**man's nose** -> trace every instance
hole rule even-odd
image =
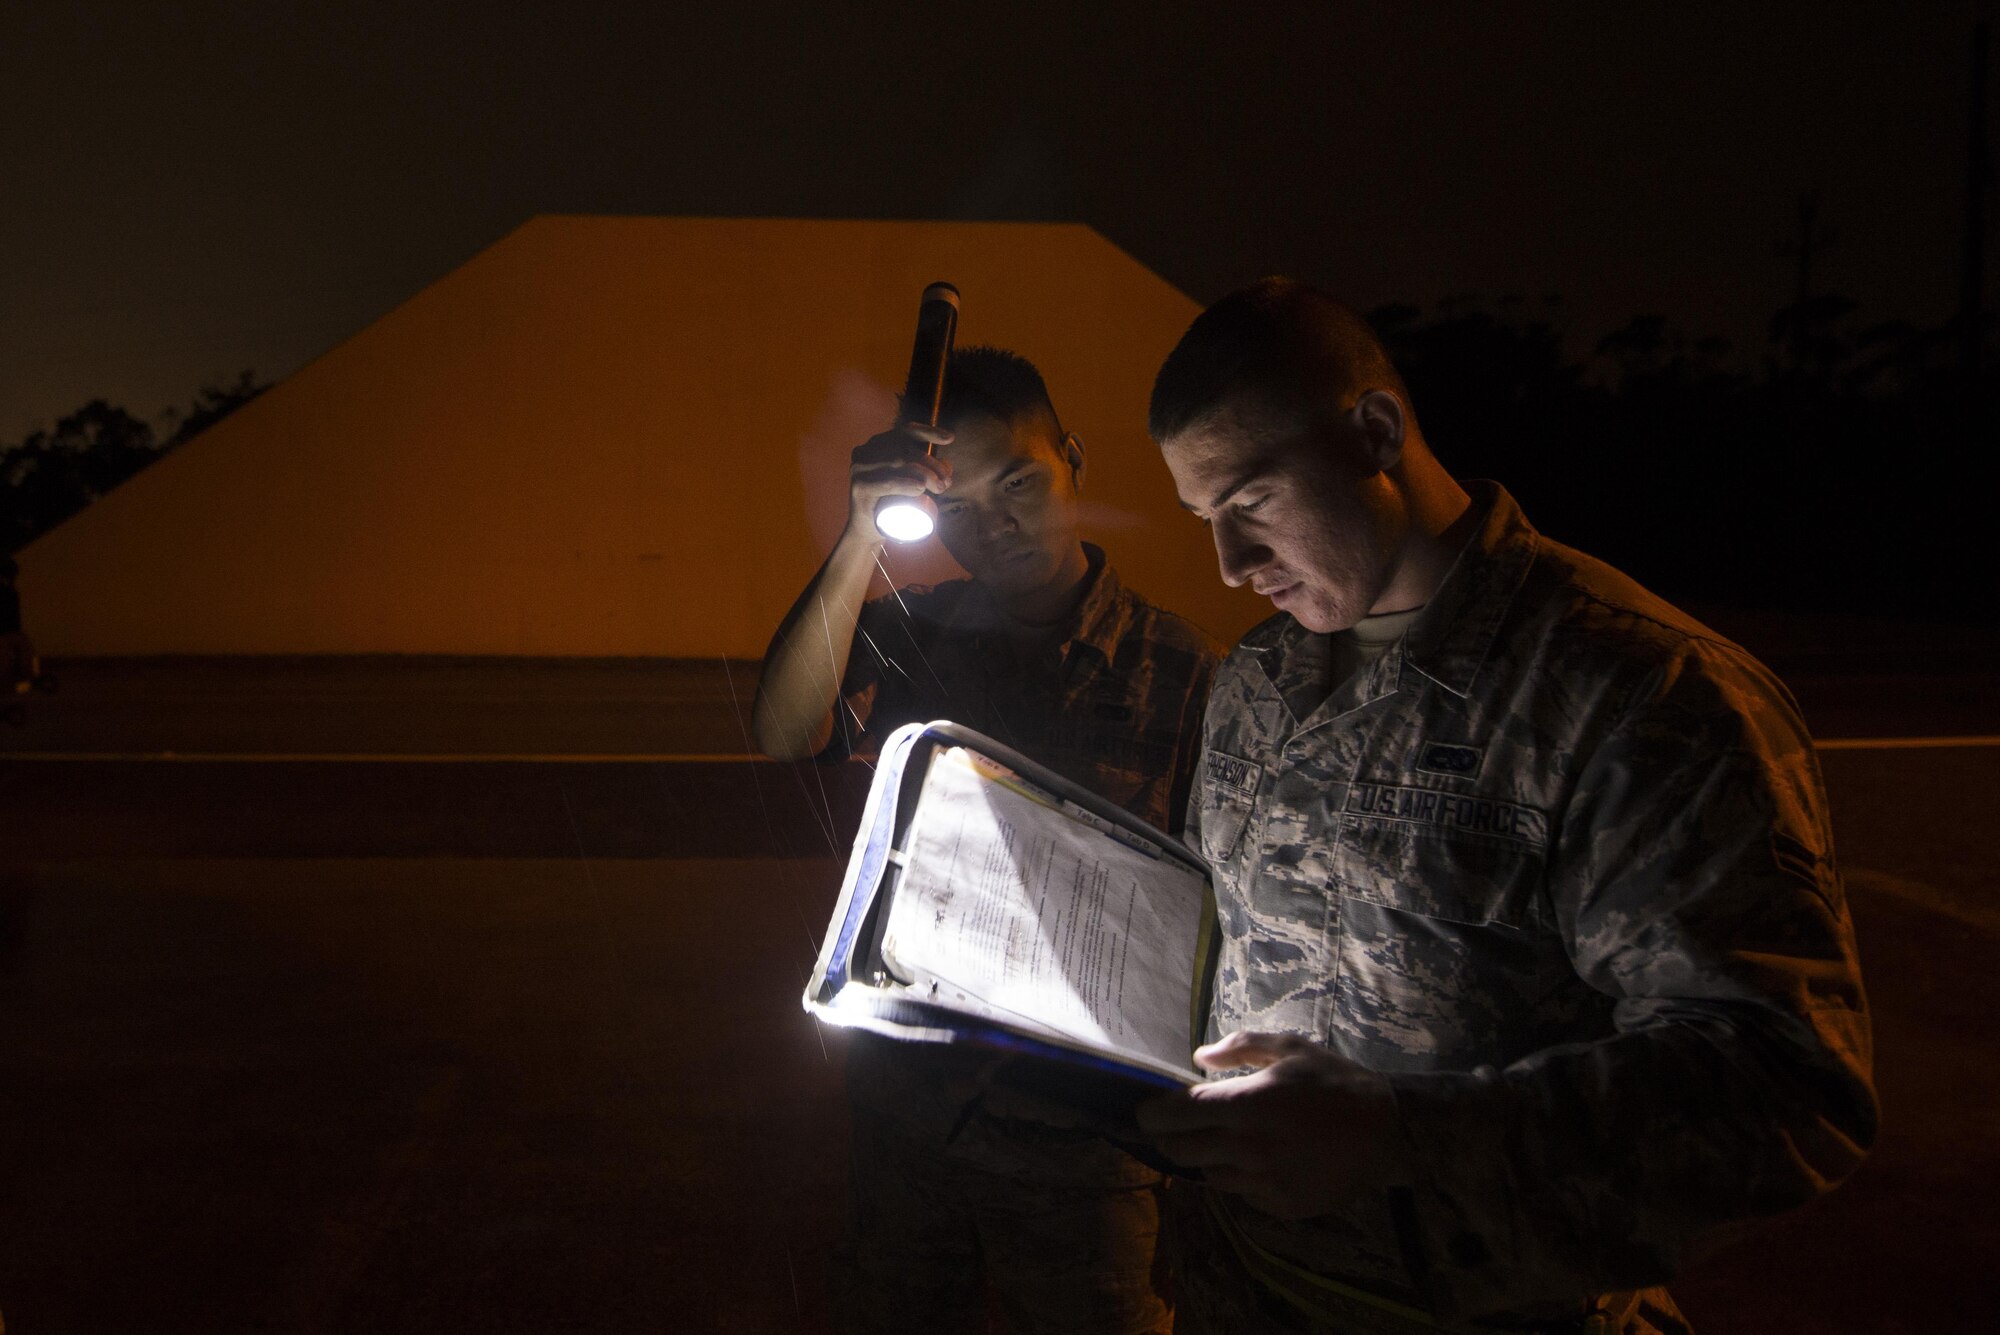
[[[1269,548],[1260,543],[1246,540],[1229,521],[1218,519],[1211,524],[1222,581],[1229,587],[1238,587],[1246,583],[1272,559]]]
[[[1020,530],[1020,524],[1017,517],[1004,507],[993,507],[983,511],[980,516],[980,531],[983,537],[988,540],[1009,537]]]

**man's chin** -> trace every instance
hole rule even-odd
[[[1308,596],[1301,596],[1301,591],[1295,586],[1287,595],[1272,599],[1274,607],[1290,615],[1306,631],[1316,634],[1326,634],[1350,629],[1352,619],[1343,619],[1335,609],[1329,608]]]
[[[973,573],[973,577],[993,591],[1005,593],[1024,593],[1039,589],[1049,582],[1052,573],[1049,563],[1041,559],[1031,557],[1026,559],[994,562]]]
[[[1275,610],[1290,615],[1306,629],[1317,632],[1317,627],[1312,623],[1319,619],[1303,585],[1299,583],[1294,583],[1264,594]]]

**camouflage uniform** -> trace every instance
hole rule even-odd
[[[835,1264],[840,1305],[854,1330],[943,1332],[985,1330],[986,1285],[1011,1329],[1023,1332],[1165,1332],[1171,1319],[1154,1286],[1159,1175],[1088,1132],[995,1113],[996,1099],[980,1095],[978,1057],[855,1034],[849,1047],[848,1076],[853,1121],[850,1236]],[[1099,549],[1087,545],[1090,585],[1064,642],[1036,657],[1018,655],[984,587],[967,580],[874,600],[862,612],[846,680],[842,722],[830,754],[838,756],[907,722],[947,718],[988,734],[1161,827],[1176,823],[1192,784],[1206,690],[1221,652],[1197,627],[1125,590]]]
[[[1660,1284],[1722,1230],[1807,1202],[1853,1171],[1876,1130],[1867,1012],[1815,754],[1788,692],[1756,660],[1601,563],[1537,535],[1504,489],[1475,483],[1481,525],[1434,598],[1400,642],[1325,697],[1309,634],[1287,615],[1253,628],[1216,676],[1187,837],[1213,864],[1224,938],[1210,1038],[1245,1029],[1300,1033],[1391,1078],[1416,1184],[1307,1222],[1282,1222],[1220,1193],[1181,1191],[1182,1329],[1322,1329],[1251,1277],[1274,1260],[1443,1317],[1535,1329],[1575,1329],[1591,1309],[1605,1331],[1682,1330]],[[1362,1313],[1335,1329],[1403,1329]]]

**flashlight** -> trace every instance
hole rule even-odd
[[[953,347],[959,304],[958,290],[948,282],[931,283],[923,292],[911,359],[902,401],[904,421],[936,427],[944,393],[946,369]],[[930,536],[935,526],[935,503],[926,495],[886,497],[877,507],[875,521],[878,532],[898,542],[914,542]],[[927,444],[926,455],[934,448]]]

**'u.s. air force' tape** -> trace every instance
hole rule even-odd
[[[1424,788],[1357,782],[1350,785],[1344,809],[1347,815],[1435,827],[1447,831],[1507,838],[1539,848],[1546,847],[1548,817],[1536,808],[1495,799]]]

